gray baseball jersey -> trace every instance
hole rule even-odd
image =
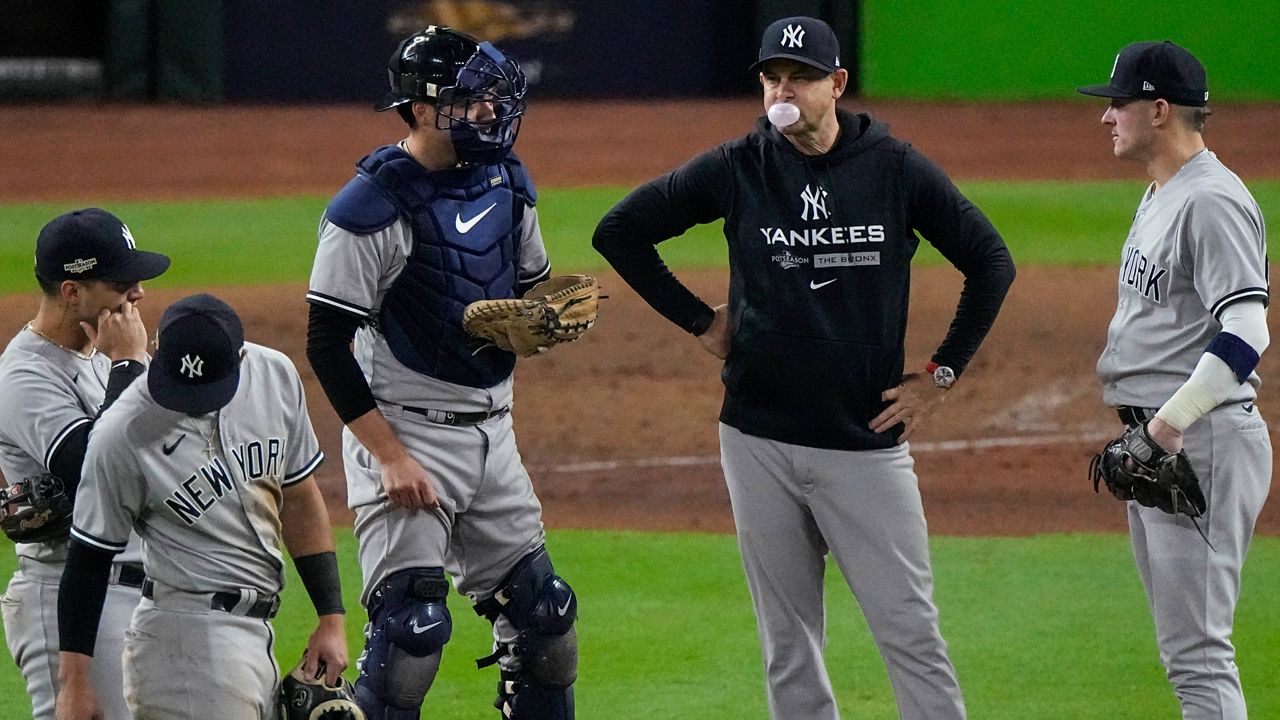
[[[76,429],[91,424],[104,398],[111,361],[100,352],[87,356],[65,349],[25,327],[11,341],[0,359],[0,471],[8,481],[15,482],[27,476],[48,472],[49,463],[67,436]],[[47,562],[65,561],[66,542],[42,544],[24,544],[16,546],[17,555]],[[119,560],[138,562],[142,558],[136,541]]]
[[[356,235],[325,220],[320,225],[318,247],[310,280],[309,301],[333,306],[348,313],[370,318],[377,316],[383,298],[403,269],[413,245],[412,233],[407,222],[402,218],[383,230],[367,235]],[[463,412],[488,411],[511,403],[511,378],[491,388],[479,389],[450,383],[422,375],[406,367],[395,358],[384,336],[367,324],[358,331],[355,340],[355,354],[375,397],[381,401],[417,407],[445,408]],[[535,208],[527,205],[523,214],[519,276],[522,281],[536,278],[545,273],[548,263]]]
[[[1265,226],[1259,208],[1243,183],[1207,149],[1194,156],[1163,187],[1150,186],[1142,199],[1122,254],[1117,308],[1098,367],[1106,404],[1139,407],[1150,417],[1186,382],[1214,336],[1221,331],[1219,312],[1234,301],[1268,301]],[[1212,549],[1189,518],[1128,502],[1128,516],[1135,561],[1151,606],[1161,657],[1186,717],[1246,718],[1247,712],[1231,639],[1233,616],[1240,589],[1240,571],[1271,481],[1272,453],[1267,425],[1253,402],[1260,379],[1255,371],[1219,406],[1191,424],[1184,432],[1183,447],[1198,477],[1209,510],[1199,522]]]
[[[1120,261],[1118,305],[1097,370],[1103,384],[1103,400],[1108,404],[1160,408],[1188,378],[1213,337],[1221,330],[1217,315],[1226,305],[1245,298],[1268,299],[1265,224],[1256,202],[1240,179],[1207,150],[1195,156],[1162,188],[1149,187],[1138,208]],[[1260,380],[1256,372],[1227,401],[1247,402],[1255,398]]]
[[[240,384],[232,401],[216,413],[196,418],[160,407],[151,397],[145,381],[136,382],[103,414],[91,434],[71,533],[77,540],[116,553],[124,549],[131,528],[136,528],[144,541],[144,562],[149,577],[168,587],[191,592],[209,592],[227,588],[251,588],[264,593],[277,593],[284,583],[280,533],[281,488],[307,478],[323,460],[308,414],[301,382],[291,361],[279,351],[245,342]]]
[[[11,340],[0,359],[0,471],[8,482],[47,472],[50,461],[70,433],[93,422],[104,396],[111,361],[101,352],[88,356],[60,347],[26,327]],[[59,645],[56,613],[58,586],[67,552],[67,542],[16,544],[19,566],[2,599],[6,646],[23,673],[32,705],[32,715],[38,720],[53,720]],[[115,584],[109,589],[103,612],[103,629],[98,636],[94,653],[103,659],[93,667],[92,681],[108,720],[127,720],[130,715],[124,699],[120,659],[124,645],[124,629],[141,596],[138,588]],[[141,562],[141,550],[136,535],[130,535],[125,550],[116,559],[116,565]]]

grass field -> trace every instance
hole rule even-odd
[[[1124,536],[1071,535],[1024,538],[933,538],[938,604],[973,719],[1133,720],[1174,716],[1177,710],[1157,659],[1151,622]],[[554,531],[550,543],[558,566],[581,595],[582,676],[578,686],[579,718],[765,718],[764,689],[753,617],[732,536],[608,532]],[[322,198],[160,203],[104,203],[128,222],[141,247],[173,255],[174,268],[152,284],[166,288],[306,281],[312,257]],[[1138,182],[1062,183],[974,183],[961,186],[1001,230],[1020,264],[1114,264],[1143,184]],[[1236,630],[1239,661],[1254,718],[1280,717],[1280,628],[1266,580],[1280,575],[1280,538],[1258,538],[1247,565]],[[849,593],[831,573],[828,660],[844,717],[872,720],[896,717],[885,671]],[[488,627],[455,595],[455,634],[425,714],[430,717],[489,717],[495,673],[475,671],[472,659],[489,653]],[[588,243],[597,220],[626,189],[544,190],[539,204],[544,234],[558,270],[600,269],[603,264]],[[35,292],[31,274],[33,241],[44,222],[71,204],[0,205],[0,293]],[[725,263],[724,240],[710,225],[662,248],[672,267],[718,267]],[[313,620],[299,581],[291,576],[284,613],[278,620],[281,664],[294,663]],[[361,642],[354,545],[349,530],[339,529],[353,662]],[[13,663],[0,661],[0,720],[26,717],[23,684]],[[1250,183],[1266,215],[1280,219],[1280,181]],[[0,578],[12,573],[13,553],[0,546]],[[941,262],[926,246],[921,263]]]
[[[126,222],[142,248],[168,253],[176,259],[169,272],[150,284],[159,287],[200,287],[306,281],[314,254],[316,229],[326,198],[295,198],[279,200],[237,200],[155,203],[103,203]],[[1145,184],[1115,181],[1082,183],[1050,182],[1018,183],[986,182],[963,183],[962,190],[987,213],[1004,237],[1019,264],[1117,264],[1120,245]],[[539,210],[544,237],[555,267],[565,271],[596,270],[605,264],[589,245],[597,220],[628,190],[620,187],[578,189],[548,189],[540,193]],[[53,204],[0,205],[0,293],[35,291],[31,274],[34,241],[42,225],[58,213],[81,205]],[[662,255],[672,267],[716,267],[726,264],[725,242],[717,225],[695,227],[686,237],[663,244]],[[1280,181],[1252,182],[1250,186],[1271,224],[1273,238],[1280,220]],[[925,242],[918,260],[926,265],[943,261]]]
[[[1117,535],[1051,535],[1025,538],[933,538],[932,545],[942,625],[974,720],[1143,720],[1174,717],[1177,711],[1157,659],[1152,627],[1125,538]],[[751,607],[733,537],[720,535],[554,531],[549,542],[559,569],[580,595],[581,676],[576,690],[580,718],[713,720],[766,718],[761,664]],[[1245,569],[1236,630],[1239,663],[1253,718],[1280,718],[1280,633],[1266,579],[1280,575],[1280,538],[1257,538]],[[848,590],[833,567],[828,578],[828,661],[843,717],[873,720],[897,718],[886,673]],[[477,671],[471,661],[489,652],[488,624],[470,611],[468,601],[455,594],[450,599],[455,629],[437,682],[428,699],[423,716],[437,718],[490,717],[495,670]],[[281,617],[277,619],[280,664],[295,663],[315,620],[301,583],[291,572]],[[337,531],[349,613],[348,629],[353,662],[358,652],[363,615],[358,606],[354,540],[346,528]],[[23,687],[15,667],[5,662],[0,680],[0,720],[23,718]],[[14,564],[12,552],[0,551],[0,576],[8,577]]]

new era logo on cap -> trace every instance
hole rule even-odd
[[[1156,88],[1149,82],[1143,81],[1143,91],[1154,92]]]
[[[766,28],[762,36],[757,62],[752,65],[751,70],[759,70],[764,63],[773,59],[789,59],[812,66],[828,73],[833,72],[840,67],[839,58],[840,51],[839,42],[832,28],[823,21],[811,17],[797,16],[775,21]]]

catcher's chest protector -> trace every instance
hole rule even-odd
[[[525,202],[519,187],[524,173],[504,163],[429,173],[395,146],[379,149],[359,163],[359,171],[390,197],[412,228],[414,245],[403,272],[395,279],[382,304],[377,322],[396,358],[409,368],[439,380],[474,387],[492,387],[507,378],[514,369],[515,355],[492,348],[476,351],[482,344],[465,333],[460,322],[464,308],[474,300],[515,298],[519,260],[518,255]]]

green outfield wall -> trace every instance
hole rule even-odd
[[[862,91],[867,97],[931,99],[1053,99],[1073,96],[1076,85],[1106,81],[1116,52],[1131,41],[1171,39],[1192,51],[1206,64],[1212,101],[1249,101],[1280,100],[1280,3],[1276,0],[1128,0],[1120,3],[1113,0],[863,0],[862,5]]]

